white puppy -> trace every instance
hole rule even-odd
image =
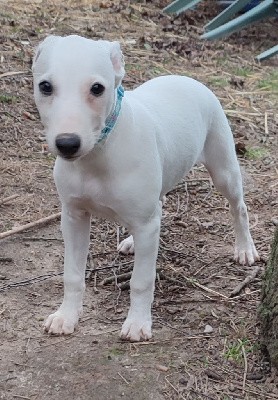
[[[121,332],[121,337],[134,341],[151,338],[151,308],[154,290],[156,261],[158,250],[163,196],[181,180],[197,162],[203,163],[208,170],[216,187],[229,201],[234,221],[235,235],[235,259],[242,263],[252,264],[258,257],[249,229],[247,210],[243,198],[242,181],[231,131],[221,105],[213,93],[202,84],[190,78],[179,76],[166,76],[150,80],[134,90],[123,93],[121,82],[124,76],[124,61],[118,42],[95,41],[76,36],[60,37],[50,36],[39,45],[33,65],[35,101],[45,128],[49,148],[57,157],[54,170],[54,176],[62,206],[62,229],[65,245],[64,272],[64,299],[59,309],[48,317],[45,323],[45,330],[54,334],[69,334],[74,331],[82,310],[85,270],[89,244],[90,220],[91,214],[102,216],[124,225],[132,235],[120,245],[119,250],[127,253],[135,250],[135,261],[130,286],[130,308]]]

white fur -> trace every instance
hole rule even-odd
[[[64,300],[58,311],[48,317],[44,329],[53,334],[68,334],[74,331],[81,313],[84,289],[84,274],[89,244],[90,218],[92,213],[123,224],[133,236],[127,239],[119,246],[119,250],[125,253],[135,252],[135,261],[130,285],[131,289],[130,296],[131,303],[127,318],[123,325],[121,336],[134,341],[151,338],[151,306],[153,299],[156,260],[158,250],[163,196],[177,184],[197,162],[202,162],[208,169],[217,188],[229,201],[234,221],[236,242],[235,247],[235,259],[242,263],[252,264],[258,257],[249,229],[247,212],[243,197],[241,174],[237,160],[231,131],[221,106],[214,94],[202,84],[190,78],[179,76],[165,76],[148,81],[133,91],[126,91],[116,125],[105,142],[97,144],[101,129],[114,106],[115,90],[124,76],[124,62],[118,42],[94,41],[76,36],[69,36],[64,38],[50,36],[38,47],[33,66],[35,100],[45,129],[50,150],[57,156],[54,172],[55,181],[62,205],[62,230],[65,243],[64,284]],[[66,160],[60,155],[55,145],[55,138],[62,133],[76,133],[81,139],[81,146],[73,160]],[[51,96],[42,95],[37,86],[43,79],[53,83],[54,91]],[[91,85],[97,82],[105,86],[105,93],[96,99],[90,92]]]

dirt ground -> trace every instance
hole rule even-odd
[[[199,399],[203,400],[278,399],[278,380],[259,344],[260,327],[257,314],[260,297],[261,279],[268,257],[274,230],[278,222],[277,102],[278,86],[277,57],[259,64],[252,57],[277,43],[277,20],[269,20],[244,30],[223,41],[205,42],[198,38],[204,26],[218,11],[214,1],[204,2],[196,9],[177,17],[168,17],[161,11],[168,1],[54,1],[0,0],[0,116],[1,122],[0,145],[0,232],[58,213],[60,207],[52,177],[54,160],[47,150],[32,93],[31,60],[35,46],[48,34],[79,34],[95,39],[119,40],[125,53],[126,69],[125,88],[129,90],[149,78],[165,74],[182,74],[191,76],[205,83],[219,96],[232,126],[245,183],[245,190],[253,236],[262,260],[253,267],[240,267],[232,261],[234,236],[226,200],[215,190],[204,167],[195,167],[188,177],[171,192],[164,207],[155,298],[153,309],[153,338],[150,342],[130,343],[119,341],[119,331],[127,311],[129,299],[127,283],[114,278],[131,270],[133,258],[117,255],[117,240],[126,237],[127,233],[123,228],[105,221],[92,220],[90,257],[88,263],[84,315],[75,334],[68,337],[52,337],[42,332],[42,322],[60,303],[62,295],[63,246],[58,219],[0,241],[0,399],[62,400],[139,399]],[[257,268],[257,276],[232,298],[230,293]],[[102,281],[110,277],[115,279],[104,285]],[[13,199],[3,203],[4,199],[14,195]]]

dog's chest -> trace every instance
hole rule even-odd
[[[121,219],[117,211],[117,205],[115,202],[115,198],[117,198],[117,191],[109,179],[105,176],[96,176],[90,173],[86,173],[79,171],[72,171],[72,174],[68,175],[68,182],[59,180],[56,182],[58,190],[62,198],[62,202],[66,202],[69,207],[84,210],[94,215],[115,221],[119,221]]]

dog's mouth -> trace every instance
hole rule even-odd
[[[58,153],[58,156],[67,161],[71,162],[76,160],[80,158],[81,156],[74,155],[70,156],[68,156]]]
[[[58,153],[57,155],[63,159],[63,160],[71,162],[81,159],[87,156],[93,149],[93,148],[86,152],[79,154],[81,153],[70,155],[66,155],[59,152]]]

